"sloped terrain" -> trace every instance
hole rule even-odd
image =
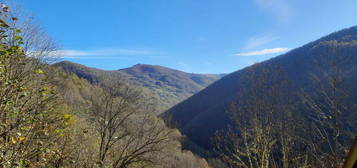
[[[286,54],[282,55],[261,63],[256,64],[241,70],[231,73],[193,96],[170,109],[161,116],[170,118],[170,123],[174,123],[180,130],[184,134],[192,141],[202,147],[210,148],[210,138],[216,131],[227,127],[227,125],[232,124],[230,118],[226,112],[230,103],[239,101],[244,98],[244,95],[238,98],[239,92],[246,90],[257,81],[250,76],[261,73],[267,68],[267,77],[272,79],[276,76],[285,76],[292,84],[290,91],[297,93],[303,91],[308,94],[317,99],[322,87],[327,84],[327,78],[324,73],[334,73],[338,71],[342,87],[349,93],[348,97],[350,102],[357,102],[357,31],[357,27],[352,27],[329,35],[318,40],[291,51]],[[356,116],[356,110],[343,117],[344,121],[354,119],[350,116]],[[294,100],[297,106],[301,105],[301,100],[296,96]],[[302,112],[305,110],[297,108],[295,113]],[[278,83],[282,81],[271,81]],[[246,97],[251,93],[247,92]],[[263,90],[260,94],[265,94]],[[352,128],[356,128],[355,124]]]
[[[107,80],[112,81],[116,81],[118,80],[127,82],[143,90],[149,99],[155,99],[160,112],[164,111],[201,90],[221,77],[223,75],[203,74],[198,74],[186,73],[181,71],[175,70],[160,66],[141,64],[134,65],[133,67],[112,71],[106,71],[94,68],[90,68],[82,65],[66,61],[65,61],[54,64],[55,67],[60,67],[66,71],[73,73],[93,84],[98,83],[102,83]]]

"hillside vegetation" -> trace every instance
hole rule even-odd
[[[106,71],[66,61],[53,64],[56,60],[55,55],[59,49],[46,34],[30,22],[22,21],[4,4],[0,4],[0,168],[242,168],[309,168],[318,167],[329,168],[342,167],[353,139],[357,145],[357,26],[336,32],[287,53],[264,62],[255,64],[227,75],[197,74],[187,73],[155,65],[138,64],[132,67],[118,70]]]
[[[162,168],[187,167],[198,168],[209,168],[207,162],[188,151],[182,151],[180,142],[181,138],[179,131],[167,128],[161,119],[156,116],[157,107],[146,100],[141,88],[133,87],[125,80],[118,79],[114,80],[103,78],[99,81],[93,82],[48,64],[52,59],[46,56],[56,49],[44,40],[45,34],[37,34],[22,27],[22,23],[9,11],[9,7],[2,4],[0,11],[0,69],[0,168],[53,168],[66,167],[71,168],[75,167],[102,168],[106,167],[119,168],[149,167]]]
[[[247,158],[255,164],[263,164],[267,167],[285,167],[289,162],[291,167],[297,167],[302,161],[298,164],[295,159],[305,157],[305,166],[320,167],[339,167],[348,149],[356,135],[356,129],[357,75],[357,27],[352,27],[332,34],[272,59],[229,74],[193,96],[168,110],[163,116],[168,118],[170,125],[174,123],[181,132],[188,137],[190,142],[187,148],[200,152],[199,147],[211,151],[221,151],[213,155],[225,155],[229,162],[236,166],[249,167],[258,167],[247,164]],[[226,135],[234,139],[229,150],[223,144]],[[218,133],[221,141],[215,142]],[[244,150],[238,152],[234,149]],[[278,155],[278,159],[272,159]],[[262,139],[257,139],[260,135]]]
[[[86,67],[81,65],[65,61],[57,63],[53,65],[56,67],[60,67],[66,71],[74,73],[80,77],[87,80],[91,83],[94,84],[108,80],[113,81],[124,80],[133,85],[142,89],[148,99],[155,100],[155,102],[159,108],[158,114],[189,97],[206,87],[224,75],[202,74],[193,74],[171,69],[165,67],[152,65],[138,64],[129,68],[112,71],[106,71],[98,69]]]

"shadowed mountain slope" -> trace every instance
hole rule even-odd
[[[171,124],[174,123],[180,130],[185,135],[192,141],[202,147],[209,148],[210,142],[210,137],[218,130],[225,128],[227,125],[232,124],[226,112],[230,103],[240,101],[237,96],[240,91],[245,90],[255,83],[255,79],[250,77],[257,73],[261,73],[265,69],[269,69],[268,73],[268,77],[281,76],[286,76],[293,86],[289,89],[293,92],[298,93],[298,91],[303,90],[313,96],[317,94],[317,90],[325,83],[326,79],[322,71],[328,72],[338,68],[343,86],[350,94],[352,102],[357,102],[357,26],[351,28],[342,30],[331,34],[287,53],[264,62],[256,64],[241,70],[229,74],[193,96],[170,109],[161,116],[170,119]],[[271,67],[279,67],[279,71]],[[312,79],[313,75],[318,79]],[[299,101],[296,97],[294,101]],[[249,95],[248,92],[243,94]],[[356,113],[350,114],[355,116]],[[278,83],[281,81],[273,81]]]

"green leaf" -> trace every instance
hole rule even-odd
[[[17,37],[16,35],[14,39],[17,41],[24,39],[22,37],[17,35]]]
[[[34,73],[39,74],[44,74],[44,71],[40,69],[35,69],[37,70],[33,70]]]

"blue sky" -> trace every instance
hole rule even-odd
[[[37,20],[46,31],[60,44],[64,59],[90,66],[110,70],[125,68],[139,63],[160,65],[189,72],[200,73],[226,73],[235,71],[244,67],[273,57],[335,31],[357,25],[357,0],[351,0],[17,0],[23,7],[32,12]]]

